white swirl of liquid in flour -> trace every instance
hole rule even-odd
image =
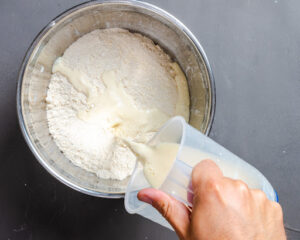
[[[115,71],[107,71],[102,76],[102,80],[106,88],[105,88],[104,92],[100,92],[96,87],[92,85],[87,76],[83,73],[66,65],[60,57],[55,63],[53,67],[53,73],[58,72],[65,76],[70,82],[76,90],[82,92],[87,98],[87,102],[89,106],[87,110],[82,110],[77,113],[78,117],[83,120],[92,123],[96,123],[100,121],[105,122],[109,128],[111,128],[117,137],[125,138],[133,138],[139,135],[150,132],[156,132],[161,127],[163,123],[169,119],[169,116],[156,108],[150,109],[141,109],[136,106],[131,96],[127,94],[121,81],[118,82]]]

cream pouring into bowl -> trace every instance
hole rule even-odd
[[[55,60],[62,55],[66,48],[83,35],[96,29],[111,28],[117,27],[126,29],[132,32],[137,32],[150,38],[164,49],[180,66],[184,72],[188,81],[190,100],[190,116],[189,123],[202,132],[208,134],[214,116],[215,98],[215,89],[213,77],[207,58],[200,44],[189,30],[178,20],[163,10],[150,4],[136,1],[117,1],[107,2],[93,1],[73,7],[57,17],[46,26],[35,39],[31,45],[25,57],[19,74],[17,94],[17,110],[21,129],[27,143],[37,159],[52,175],[65,184],[79,191],[90,195],[111,198],[123,198],[129,178],[122,181],[103,179],[72,164],[58,148],[49,133],[46,114],[46,104],[45,100],[50,79],[52,67]]]

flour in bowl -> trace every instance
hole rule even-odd
[[[123,29],[113,28],[115,29],[96,30],[83,36],[67,48],[62,57],[58,58],[53,66],[52,75],[47,94],[47,116],[50,133],[58,146],[68,159],[76,165],[105,179],[115,179],[122,180],[131,174],[135,165],[136,157],[122,141],[124,138],[133,141],[144,143],[148,141],[169,118],[176,115],[182,115],[187,121],[189,117],[189,97],[186,79],[180,68],[159,46],[154,44],[150,39],[139,34],[133,33]]]

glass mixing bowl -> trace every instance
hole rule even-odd
[[[94,174],[86,171],[72,164],[58,148],[49,133],[46,115],[46,104],[45,99],[51,75],[52,65],[57,58],[62,55],[67,47],[83,35],[96,29],[117,27],[127,29],[133,32],[138,32],[150,38],[161,46],[174,60],[178,62],[187,77],[190,95],[190,124],[204,133],[208,133],[213,119],[215,102],[215,92],[213,76],[206,56],[201,46],[194,36],[182,23],[165,11],[153,5],[136,1],[118,1],[106,2],[92,1],[74,7],[63,13],[50,22],[37,36],[28,50],[20,70],[17,92],[17,110],[21,129],[28,145],[37,159],[52,175],[65,184],[81,192],[95,196],[114,198],[123,197],[129,177],[122,181],[101,179]]]

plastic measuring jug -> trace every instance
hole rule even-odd
[[[159,189],[187,205],[192,207],[192,199],[193,191],[191,187],[190,180],[192,169],[195,163],[190,161],[191,158],[199,157],[198,162],[204,159],[211,158],[220,168],[225,176],[235,179],[243,180],[250,188],[262,190],[271,201],[278,201],[277,195],[269,181],[255,168],[217,143],[194,128],[185,122],[184,118],[180,117],[174,117],[167,122],[148,144],[153,145],[164,142],[178,143],[180,146],[172,167],[163,183]],[[125,208],[130,213],[136,213],[168,228],[172,229],[168,222],[158,213],[158,211],[148,204],[142,202],[137,199],[137,193],[142,189],[151,187],[145,177],[140,163],[137,162],[135,169],[128,184],[125,196]],[[202,155],[197,155],[200,151]]]

